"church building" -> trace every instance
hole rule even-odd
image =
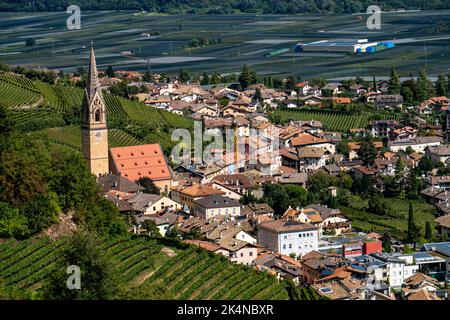
[[[93,46],[91,46],[90,53],[90,61],[87,86],[85,90],[83,103],[81,127],[82,137],[82,153],[87,162],[91,173],[97,176],[109,173],[108,144],[108,134],[106,118],[106,105],[103,98],[98,78],[95,56]]]
[[[168,192],[170,188],[177,185],[175,176],[168,164],[161,147],[160,144],[150,144],[135,146],[126,146],[108,149],[108,135],[106,115],[106,105],[103,98],[98,76],[95,56],[93,46],[91,46],[90,53],[90,61],[87,86],[85,92],[83,103],[81,127],[82,135],[82,149],[83,155],[87,162],[91,173],[97,177],[111,173],[122,176],[136,182],[139,178],[148,177],[154,181],[156,186],[160,188],[162,192]]]

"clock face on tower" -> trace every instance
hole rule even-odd
[[[96,136],[99,141],[100,139],[102,135],[102,134],[100,131],[96,133],[95,136]]]

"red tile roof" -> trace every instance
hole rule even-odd
[[[155,181],[162,180],[168,180],[172,178],[170,171],[161,148],[160,144],[149,144],[145,145],[132,146],[111,148],[110,153],[114,166],[117,172],[122,174],[126,178],[133,180],[137,180],[142,177],[148,177]]]

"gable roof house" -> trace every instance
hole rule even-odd
[[[319,147],[303,147],[305,148],[298,149],[299,169],[301,172],[305,172],[317,170],[325,166],[326,162],[330,153],[326,150]]]
[[[145,189],[133,181],[126,178],[121,175],[111,174],[106,174],[104,175],[100,175],[98,179],[98,184],[102,187],[102,191],[106,193],[107,192],[113,193],[120,196],[124,196],[137,193]]]
[[[174,175],[166,160],[160,144],[146,144],[148,145],[143,145],[111,148],[109,149],[110,167],[110,171],[115,174],[119,174],[130,180],[135,181],[142,177],[148,177],[154,181],[155,185],[163,191],[166,192],[172,187],[176,185]]]
[[[167,197],[159,195],[143,193],[140,193],[129,199],[128,198],[128,203],[132,206],[133,210],[141,214],[146,215],[154,215],[168,211],[179,210],[183,207],[178,203]]]
[[[437,164],[440,162],[449,167],[450,163],[450,145],[442,145],[440,146],[430,146],[425,149],[425,155],[432,159],[435,164]]]
[[[316,136],[309,133],[301,133],[296,137],[292,138],[291,141],[290,146],[297,149],[297,150],[304,147],[312,147],[321,148],[327,151],[331,154],[335,154],[335,145],[331,143],[327,140]]]
[[[205,184],[194,183],[194,184],[187,185],[183,186],[175,187],[170,190],[170,197],[175,201],[183,205],[187,205],[191,210],[193,207],[193,201],[212,195],[224,195],[225,193],[224,191],[217,189]]]
[[[377,108],[388,108],[392,109],[397,107],[401,108],[403,104],[403,97],[400,95],[378,95],[375,99],[375,104]]]
[[[193,214],[198,217],[205,219],[209,219],[216,216],[241,216],[241,204],[237,201],[221,195],[210,195],[193,201]]]

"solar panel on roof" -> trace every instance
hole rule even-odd
[[[324,293],[330,293],[334,292],[329,288],[327,287],[322,287],[324,288],[320,288],[319,290]]]

